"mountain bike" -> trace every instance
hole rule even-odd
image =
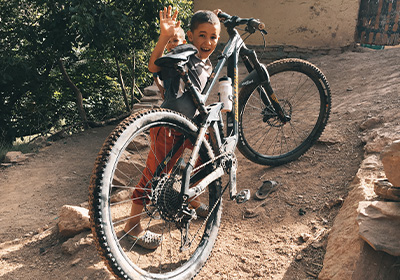
[[[238,203],[246,202],[250,197],[249,190],[237,191],[236,180],[237,160],[235,154],[236,146],[245,157],[258,164],[274,166],[284,164],[297,159],[309,149],[318,139],[327,123],[331,106],[330,87],[323,73],[315,65],[300,59],[282,59],[266,65],[259,62],[256,52],[244,44],[243,35],[258,32],[266,34],[263,23],[253,18],[241,18],[220,12],[219,17],[226,28],[229,38],[205,87],[201,93],[194,88],[183,66],[193,51],[182,52],[177,56],[163,56],[158,63],[167,66],[181,75],[187,92],[191,94],[198,110],[196,117],[192,120],[179,113],[162,108],[145,110],[133,114],[119,124],[107,138],[98,155],[91,178],[89,204],[92,229],[99,253],[112,273],[119,279],[190,279],[196,276],[209,257],[217,237],[222,215],[222,196],[229,189],[229,199]],[[158,153],[157,167],[146,185],[143,200],[142,224],[148,229],[162,235],[161,245],[152,250],[144,249],[128,238],[123,228],[130,215],[130,208],[134,199],[131,195],[146,168],[146,160],[150,154],[155,152],[150,140],[152,133],[162,131],[157,137],[161,141],[170,141],[172,148],[161,153],[162,159]],[[225,65],[227,76],[231,79],[233,89],[231,112],[221,113],[226,103],[205,104]],[[238,69],[239,56],[249,73],[239,84]],[[208,211],[201,216],[194,207],[197,202],[208,206]],[[244,34],[239,35],[239,24],[245,27]]]

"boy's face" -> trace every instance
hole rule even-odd
[[[181,35],[177,34],[175,34],[168,42],[166,48],[169,53],[173,48],[174,48],[179,45],[182,44],[186,43],[186,41]]]
[[[197,27],[193,32],[189,30],[187,33],[189,41],[191,41],[193,45],[197,48],[199,52],[197,54],[200,59],[207,59],[212,53],[215,49],[217,45],[220,34],[220,25],[216,25],[209,23],[200,23]]]

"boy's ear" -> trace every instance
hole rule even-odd
[[[190,29],[189,31],[188,29],[187,34],[188,39],[191,43],[193,40],[193,34]]]

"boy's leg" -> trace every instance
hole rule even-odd
[[[124,229],[125,232],[129,234],[134,236],[138,236],[142,231],[143,233],[143,229],[140,223],[140,220],[144,206],[141,204],[132,203],[130,215],[131,218],[126,222]]]
[[[124,230],[132,235],[137,235],[143,231],[143,229],[140,224],[141,213],[143,210],[143,199],[148,200],[146,193],[150,192],[151,185],[148,183],[151,179],[161,161],[165,159],[166,156],[172,148],[178,141],[181,136],[181,134],[166,128],[163,127],[159,128],[150,129],[151,147],[146,162],[146,166],[142,173],[143,173],[141,178],[132,195],[131,217],[126,224]],[[181,155],[186,143],[175,154],[170,160],[163,172],[170,172],[173,167]]]

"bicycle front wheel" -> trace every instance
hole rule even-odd
[[[291,119],[285,124],[279,119],[273,108],[260,90],[261,85],[251,84],[243,87],[239,94],[239,131],[240,135],[238,147],[242,154],[253,162],[264,165],[275,166],[294,161],[307,151],[316,141],[320,136],[326,125],[329,117],[331,105],[331,96],[329,84],[321,71],[311,63],[300,59],[282,59],[267,65],[267,69],[270,75],[271,85],[283,111]]]
[[[208,206],[208,211],[203,209],[198,218],[184,223],[176,217],[182,205],[178,197],[184,167],[191,153],[192,146],[197,137],[198,127],[186,117],[175,112],[163,109],[155,109],[134,114],[118,125],[106,140],[96,160],[89,189],[89,205],[92,229],[98,250],[109,269],[118,279],[192,279],[207,261],[217,236],[221,215],[221,186],[218,180],[210,184],[207,191],[191,201],[190,206],[193,210],[199,205]],[[145,231],[150,231],[161,236],[161,244],[155,249],[146,249],[131,237],[126,227],[127,221],[140,216],[140,223]],[[201,173],[209,174],[213,165],[207,163],[214,155],[208,142],[203,142],[200,152],[199,166],[192,171],[190,182],[194,184]],[[143,210],[134,217],[131,210],[134,203],[143,205]],[[182,240],[188,241],[182,245]]]

